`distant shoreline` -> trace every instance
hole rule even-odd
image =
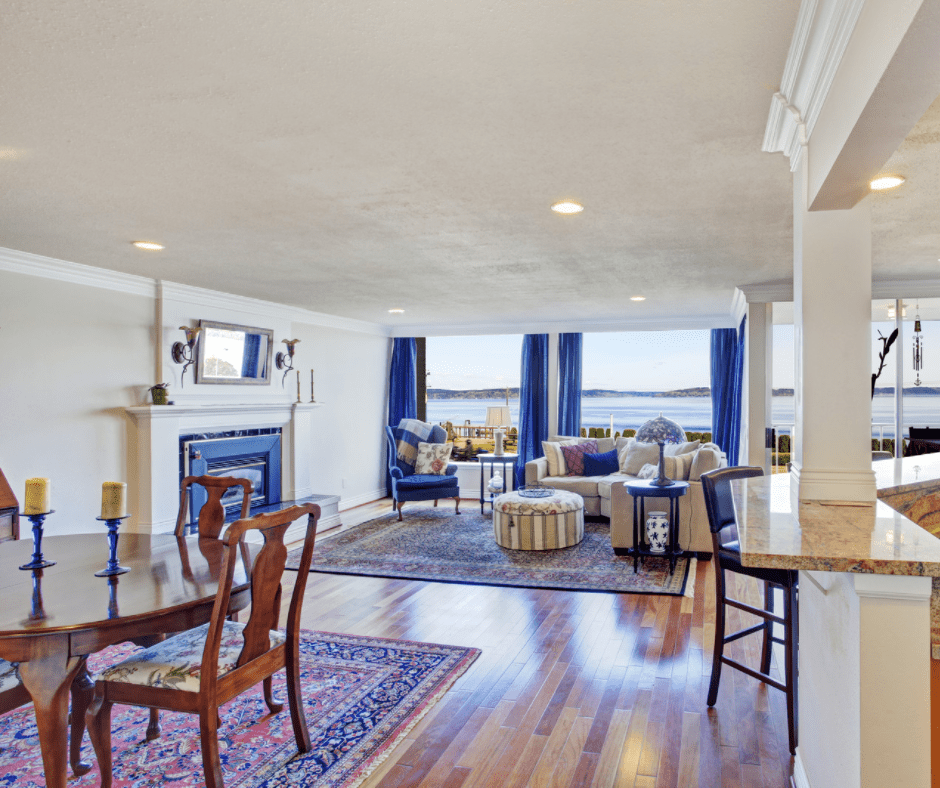
[[[705,386],[686,389],[653,392],[649,391],[621,391],[597,389],[587,389],[582,391],[582,398],[611,398],[634,397],[667,398],[710,397],[710,389]],[[461,400],[484,399],[488,400],[505,399],[507,388],[490,388],[492,389],[469,390],[427,389],[428,400]],[[904,396],[933,396],[940,395],[940,387],[907,387],[903,389]],[[794,396],[793,388],[779,388],[773,390],[773,396]],[[894,395],[894,387],[889,388],[876,388],[875,392],[876,396]],[[519,388],[509,388],[509,399],[519,399]]]

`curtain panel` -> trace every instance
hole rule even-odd
[[[394,428],[405,418],[413,419],[417,417],[416,372],[416,342],[414,338],[395,338],[393,348],[390,369],[388,415],[388,425]],[[386,469],[386,482],[387,494],[391,495],[391,477]]]
[[[558,413],[558,434],[574,436],[579,435],[581,424],[582,362],[583,335],[579,333],[561,333],[559,337],[559,390]]]
[[[525,462],[541,457],[541,442],[548,438],[548,373],[549,359],[547,334],[528,334],[523,337],[522,350],[519,418],[518,457],[515,469],[516,487],[525,484]]]
[[[738,465],[741,430],[741,421],[746,315],[738,329],[711,329],[711,384],[713,441],[727,454],[729,467]]]

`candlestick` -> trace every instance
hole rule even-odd
[[[33,587],[31,602],[31,609],[26,623],[35,623],[44,620],[47,616],[44,609],[41,586],[43,574],[42,569],[37,569],[32,571],[33,577],[32,581]]]
[[[117,576],[109,576],[108,585],[109,583],[109,594],[108,617],[110,619],[120,617],[117,599],[117,589],[119,580]]]
[[[301,397],[300,373],[298,369],[296,373],[297,375],[297,396],[296,403],[299,404],[302,402]]]
[[[315,370],[311,369],[311,398],[310,402],[313,403],[315,402],[314,387],[314,371]]]
[[[101,519],[105,520],[127,516],[126,507],[126,484],[119,482],[104,482],[102,485],[102,498]]]
[[[40,569],[55,565],[55,562],[45,560],[42,553],[41,545],[43,533],[44,518],[55,510],[50,510],[39,513],[23,513],[29,519],[32,524],[32,529],[34,548],[31,561],[19,567],[22,570],[31,570]]]
[[[116,554],[118,538],[118,529],[122,520],[127,518],[128,514],[120,517],[110,518],[100,517],[96,519],[107,523],[108,530],[109,552],[109,559],[106,568],[95,573],[95,577],[108,577],[125,573],[131,570],[129,567],[123,567],[118,564]]]
[[[51,486],[49,478],[31,478],[26,480],[25,487],[24,508],[23,513],[28,516],[47,513],[51,511]]]

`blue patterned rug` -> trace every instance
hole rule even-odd
[[[312,750],[301,756],[297,751],[288,708],[272,716],[264,703],[260,685],[222,706],[219,742],[225,788],[353,788],[373,770],[479,655],[479,650],[415,642],[305,631],[300,644],[301,685]],[[179,788],[205,786],[197,715],[161,711],[162,737],[151,742],[144,741],[148,710],[118,705],[112,709],[113,788],[155,788],[170,785]],[[0,787],[37,788],[45,786],[35,718],[30,705],[0,717]],[[90,657],[90,670],[102,670],[136,649],[123,643]],[[100,776],[97,767],[78,779],[69,772],[69,786],[99,786]],[[286,700],[283,670],[275,675],[275,695]],[[96,762],[86,734],[82,757]]]
[[[332,536],[317,539],[311,568],[312,572],[361,575],[443,582],[600,592],[684,595],[693,559],[680,558],[672,575],[666,558],[646,558],[635,575],[632,558],[616,556],[612,548],[608,523],[585,522],[584,540],[576,546],[555,550],[533,551],[510,550],[495,544],[491,515],[472,510],[458,516],[443,508],[421,508],[410,511],[405,508],[403,522],[397,522],[397,513],[393,512]],[[300,553],[298,548],[288,556],[288,568],[298,568]]]

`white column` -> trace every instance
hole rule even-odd
[[[548,431],[549,436],[558,435],[558,413],[559,369],[558,357],[559,347],[559,333],[549,333],[548,356]]]
[[[767,444],[767,431],[772,423],[772,340],[773,336],[772,313],[772,303],[754,303],[748,304],[747,315],[747,424],[747,464],[762,467],[767,474],[771,473],[771,449]]]
[[[794,176],[794,255],[795,435],[792,471],[800,500],[875,500],[875,487],[870,455],[871,423],[871,217],[868,197],[849,210],[807,211],[805,194],[806,156]]]

